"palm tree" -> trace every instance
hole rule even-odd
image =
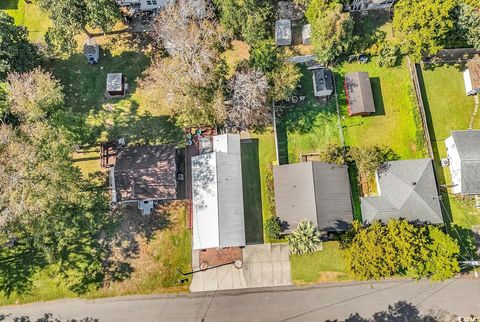
[[[291,254],[299,254],[310,253],[314,252],[318,250],[318,246],[321,245],[320,234],[318,227],[309,220],[302,220],[297,227],[288,238],[288,243]]]

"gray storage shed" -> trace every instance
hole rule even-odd
[[[317,97],[328,97],[332,94],[334,89],[333,78],[333,74],[330,69],[322,68],[312,69],[313,76],[314,94]]]
[[[372,90],[369,75],[367,72],[353,72],[345,75],[345,83],[344,83],[348,105],[349,114],[350,116],[361,115],[368,115],[375,112],[375,108]]]
[[[275,26],[275,37],[277,46],[287,46],[291,45],[292,41],[292,37],[291,24],[290,20],[286,19],[281,19],[276,21]]]
[[[121,96],[125,95],[126,91],[125,77],[124,77],[122,73],[109,73],[108,75],[107,73],[106,88],[107,94],[111,96]]]
[[[347,167],[323,162],[312,161],[278,166],[274,167],[274,182],[276,211],[279,218],[289,224],[288,233],[295,229],[298,223],[304,219],[310,220],[319,227],[322,232],[337,232],[347,230],[353,218],[348,171]]]

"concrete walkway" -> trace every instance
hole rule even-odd
[[[263,244],[261,245],[252,245],[246,246],[243,250],[243,267],[239,269],[235,268],[233,264],[210,269],[193,274],[193,278],[190,288],[191,292],[197,292],[236,289],[249,288],[279,286],[285,286],[292,285],[290,270],[289,253],[287,244]],[[198,270],[198,252],[194,252],[192,260],[193,264],[193,270]]]

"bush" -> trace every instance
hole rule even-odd
[[[379,58],[378,62],[379,66],[384,67],[392,67],[397,66],[401,59],[401,53],[400,49],[396,43],[390,42],[385,42],[381,47],[379,51]]]
[[[308,220],[304,220],[299,223],[297,227],[288,238],[288,244],[291,254],[297,254],[312,253],[318,250],[319,245],[321,245],[320,234],[318,227]]]
[[[281,220],[276,216],[273,216],[266,220],[264,231],[265,230],[266,237],[269,239],[279,239],[281,235],[282,232],[284,231]]]
[[[346,160],[345,159],[345,149],[337,144],[333,143],[329,143],[324,149],[320,151],[319,156],[319,157],[321,161],[329,163],[333,163],[339,165],[345,164]]]

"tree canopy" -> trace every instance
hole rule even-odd
[[[308,6],[306,13],[307,20],[311,24],[312,32],[312,43],[318,60],[325,63],[331,62],[341,54],[348,50],[353,40],[353,30],[354,22],[349,13],[343,11],[343,5],[338,1],[312,0]]]
[[[10,72],[23,72],[29,70],[38,65],[40,57],[35,46],[28,41],[28,32],[24,26],[15,26],[14,19],[2,11],[0,11],[0,81]]]
[[[480,4],[474,5],[472,1],[472,4],[464,3],[460,3],[460,13],[458,23],[460,30],[466,39],[468,43],[476,49],[480,50]]]
[[[440,50],[444,48],[445,41],[447,33],[454,27],[454,17],[452,13],[457,4],[456,0],[401,0],[396,2],[394,11],[393,26],[396,33],[400,39],[400,43],[402,52],[410,54],[412,58],[416,61],[428,56],[436,54]]]

